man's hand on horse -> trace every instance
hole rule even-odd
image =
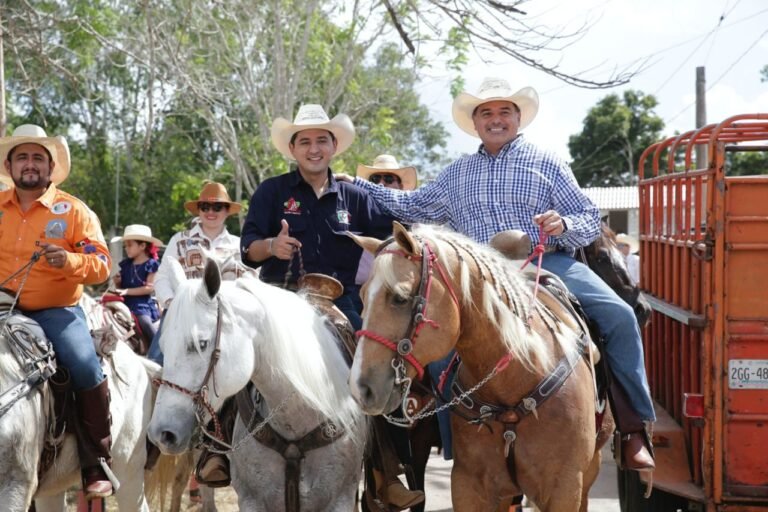
[[[65,249],[54,244],[46,243],[41,243],[40,246],[42,250],[41,254],[45,258],[49,265],[55,268],[63,268],[67,260],[67,252]]]
[[[273,256],[283,260],[289,260],[295,250],[301,247],[300,241],[294,238],[289,235],[289,226],[286,220],[282,219],[281,221],[282,227],[278,235],[272,239],[270,246],[270,251]]]
[[[533,221],[542,228],[543,232],[549,236],[560,236],[565,230],[565,224],[563,219],[557,211],[549,210],[544,213],[534,216]]]

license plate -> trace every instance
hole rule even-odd
[[[744,359],[734,359],[729,361],[729,389],[768,389],[768,360]]]

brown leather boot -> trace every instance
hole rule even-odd
[[[629,399],[623,387],[613,378],[609,390],[609,397],[617,428],[614,440],[614,453],[617,465],[622,469],[626,469],[638,471],[653,471],[655,467],[651,437],[647,431],[643,420],[629,404]]]
[[[646,439],[647,435],[645,431],[624,434],[621,438],[622,463],[623,469],[638,471],[653,471],[655,468],[655,462],[649,450],[646,445]]]
[[[381,471],[374,469],[373,473],[376,486],[376,493],[380,501],[389,505],[390,510],[398,511],[405,510],[421,503],[425,501],[425,494],[421,491],[412,491],[405,487],[397,477],[387,482],[384,475]]]
[[[78,418],[77,438],[83,485],[83,490],[86,500],[111,496],[119,484],[111,473],[110,466],[112,461],[110,452],[111,444],[111,417],[109,409],[110,398],[107,380],[106,379],[93,388],[76,392],[75,401]]]
[[[225,455],[212,452],[207,449],[203,449],[195,469],[195,477],[200,484],[213,488],[225,487],[231,484],[230,467],[229,460]],[[231,443],[233,430],[237,412],[236,404],[234,399],[230,398],[224,402],[219,414],[223,438],[223,442],[227,444]]]

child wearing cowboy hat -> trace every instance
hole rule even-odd
[[[117,287],[116,293],[122,297],[124,302],[135,316],[145,343],[140,352],[145,353],[158,328],[160,313],[156,302],[153,297],[155,276],[159,268],[158,253],[158,248],[163,246],[163,242],[152,236],[151,228],[140,223],[126,226],[122,236],[114,237],[111,242],[123,241],[126,257],[119,264],[120,270],[113,278],[113,283]]]

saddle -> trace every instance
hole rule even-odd
[[[614,455],[619,466],[622,467],[622,432],[641,432],[644,436],[644,443],[653,456],[653,450],[651,440],[643,421],[629,404],[629,399],[625,390],[612,376],[607,360],[602,361],[601,356],[604,349],[604,340],[597,326],[586,314],[577,299],[557,276],[541,268],[540,282],[541,286],[539,298],[553,311],[557,311],[557,306],[565,307],[572,315],[560,316],[573,328],[567,320],[569,316],[575,320],[582,330],[587,329],[591,339],[590,348],[592,355],[598,400],[598,410],[596,414],[596,427],[600,430],[604,413],[604,405],[599,405],[608,398],[617,428],[614,437]],[[530,238],[524,233],[515,229],[496,234],[489,243],[492,247],[511,259],[524,261],[532,248]],[[529,265],[522,271],[528,280],[536,281],[536,268]]]

